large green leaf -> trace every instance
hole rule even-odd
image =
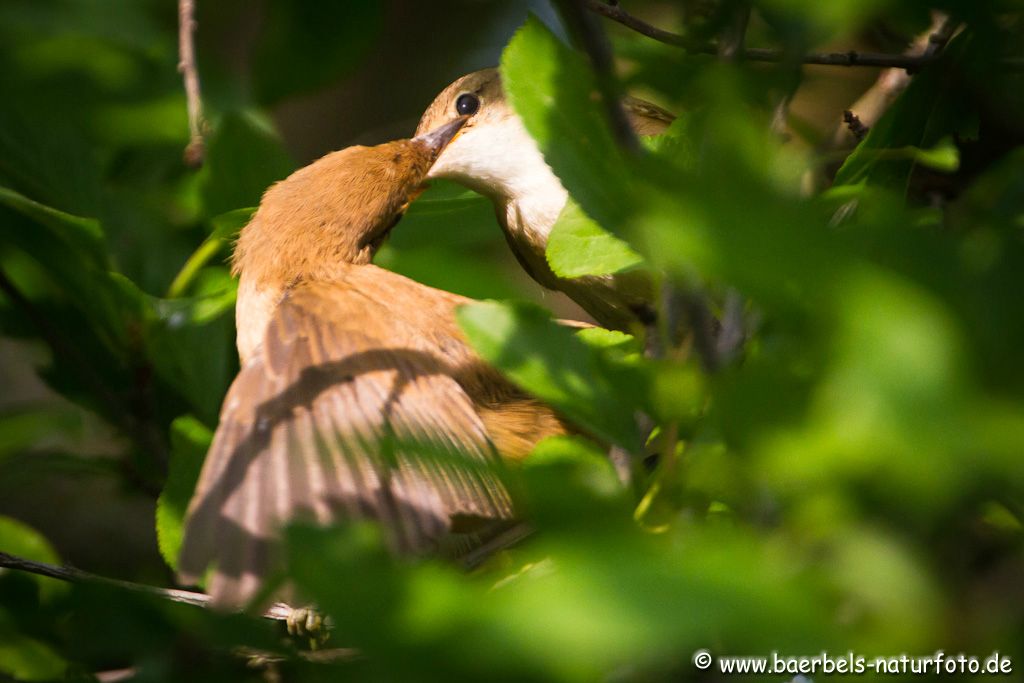
[[[592,220],[570,199],[562,211],[550,234],[546,249],[546,258],[554,273],[560,277],[573,278],[588,275],[600,275],[616,273],[637,268],[643,264],[643,258],[624,241],[604,229]]]
[[[637,369],[615,364],[599,350],[584,343],[569,329],[554,322],[544,310],[533,305],[483,302],[464,306],[457,312],[459,323],[476,350],[486,359],[522,388],[553,406],[598,438],[636,450],[640,441],[633,413],[642,402],[646,383],[643,373]]]
[[[96,219],[77,216],[43,205],[11,189],[0,187],[0,203],[22,214],[47,231],[47,238],[63,243],[97,267],[104,267],[109,263],[102,229]]]
[[[0,227],[9,243],[20,248],[38,263],[46,274],[91,325],[93,333],[112,351],[117,352],[134,344],[141,323],[149,313],[149,306],[144,295],[133,282],[111,270],[101,227],[96,220],[68,214],[38,203],[12,190],[0,188],[0,203],[29,219],[0,221]]]
[[[545,159],[583,210],[609,231],[620,233],[631,211],[633,179],[611,134],[604,116],[593,97],[594,85],[593,77],[582,56],[562,44],[539,20],[531,16],[510,42],[502,55],[501,68],[503,83],[509,101],[544,154]]]

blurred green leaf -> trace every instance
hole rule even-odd
[[[0,460],[7,456],[29,449],[34,445],[45,442],[52,437],[81,427],[81,416],[64,406],[56,407],[48,405],[37,406],[32,406],[0,411]]]
[[[4,633],[7,629],[0,623],[0,672],[10,675],[15,679],[25,681],[42,681],[55,680],[63,676],[68,664],[49,646],[37,640],[14,633]]]
[[[156,531],[159,550],[164,559],[173,570],[177,568],[178,554],[182,543],[184,518],[198,479],[205,456],[213,437],[213,432],[192,416],[182,416],[171,424],[171,453],[167,481],[157,503],[156,516]]]
[[[102,230],[96,220],[72,215],[38,203],[12,190],[0,187],[0,203],[17,211],[47,230],[49,239],[58,240],[86,258],[93,265],[104,268],[108,261]]]
[[[48,540],[41,534],[30,526],[10,517],[0,515],[0,551],[24,559],[56,565],[60,564],[59,556]],[[45,601],[67,592],[67,585],[55,579],[32,575],[32,579],[38,584],[41,596]],[[0,574],[8,570],[0,569]]]
[[[960,162],[959,151],[951,138],[945,137],[930,149],[920,149],[914,148],[914,159],[920,164],[932,169],[948,173],[952,173],[958,170]]]
[[[597,437],[633,450],[640,445],[633,413],[634,407],[640,404],[646,382],[644,374],[638,369],[615,364],[575,337],[572,331],[555,323],[543,309],[531,305],[482,302],[461,307],[457,315],[460,325],[477,352],[525,390],[557,408]]]

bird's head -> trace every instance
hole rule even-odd
[[[468,117],[456,116],[412,139],[400,140],[371,147],[355,146],[329,154],[290,175],[267,190],[254,217],[240,234],[233,259],[235,272],[263,282],[292,282],[300,279],[329,277],[330,271],[342,264],[364,264],[369,262],[411,200],[418,194],[430,168],[446,146],[459,134]]]
[[[445,149],[429,172],[427,178],[444,178],[454,180],[486,196],[498,199],[515,199],[533,192],[538,185],[551,184],[560,188],[536,143],[506,99],[498,70],[491,68],[471,73],[456,80],[437,96],[422,116],[416,134],[434,129],[455,117],[468,116],[467,122],[457,138]]]

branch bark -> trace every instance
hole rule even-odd
[[[194,0],[179,0],[179,70],[183,76],[187,105],[190,139],[184,153],[185,163],[192,168],[197,168],[202,165],[205,155],[205,145],[203,137],[204,123],[200,84],[195,58],[194,33],[196,25],[194,17]]]
[[[842,52],[819,52],[806,54],[799,58],[800,63],[811,65],[854,67],[895,68],[912,72],[917,71],[933,62],[937,52],[915,55],[868,52],[851,50]],[[629,28],[634,31],[662,43],[682,48],[694,53],[713,55],[719,54],[721,49],[717,44],[699,44],[682,35],[660,29],[630,14],[617,4],[608,4],[599,0],[584,0],[587,9]],[[744,60],[771,63],[784,61],[792,58],[780,50],[765,48],[746,48],[739,52]],[[1002,59],[998,65],[1006,71],[1024,71],[1024,59]]]
[[[89,573],[68,565],[59,566],[25,559],[0,551],[0,568],[11,569],[73,583],[91,583],[112,586],[136,593],[158,597],[173,602],[204,608],[212,608],[212,598],[204,593],[164,588],[103,577]],[[265,618],[275,620],[287,620],[293,611],[291,607],[284,603],[276,603],[261,614]]]

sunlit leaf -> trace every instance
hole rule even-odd
[[[632,200],[629,191],[632,181],[621,152],[615,144],[603,115],[592,95],[594,89],[593,78],[582,56],[566,47],[536,17],[531,17],[512,39],[503,53],[501,67],[504,88],[513,107],[544,154],[546,160],[584,211],[608,231],[621,231],[630,211]]]
[[[606,231],[585,215],[576,203],[570,200],[563,209],[549,236],[546,253],[547,260],[555,274],[561,277],[572,278],[587,275],[604,275],[633,269],[643,264],[643,258],[623,240]]]

